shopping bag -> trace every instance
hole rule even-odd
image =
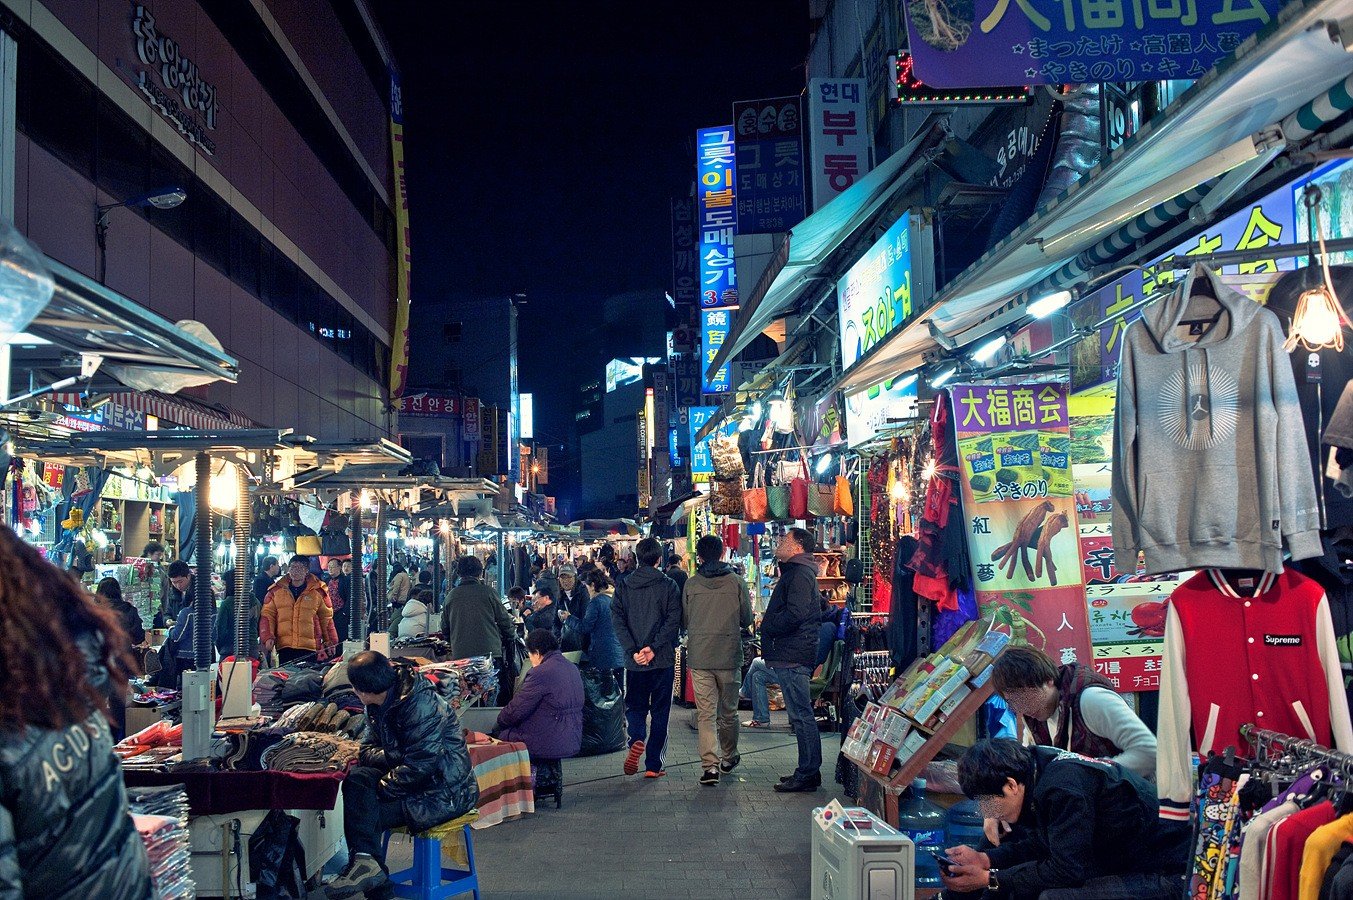
[[[835,483],[834,508],[837,515],[850,517],[854,515],[854,503],[850,480],[844,476],[836,476]]]
[[[801,473],[790,482],[789,518],[797,520],[809,518],[809,497],[811,484],[808,478],[808,471],[806,462],[801,460]]]
[[[714,515],[731,517],[741,519],[745,515],[742,480],[740,478],[734,481],[715,481],[711,501],[711,511]]]
[[[767,509],[770,521],[781,521],[789,519],[790,495],[790,487],[786,484],[766,485]]]
[[[738,439],[735,435],[722,435],[711,438],[710,445],[715,481],[741,481],[746,474]]]
[[[831,484],[811,483],[809,487],[808,504],[808,511],[810,516],[816,518],[828,518],[835,514],[835,486]]]
[[[755,468],[755,473],[752,487],[743,492],[743,503],[745,514],[745,520],[749,522],[766,522],[769,518],[769,512],[767,494],[767,489],[764,483],[764,463],[758,463]]]

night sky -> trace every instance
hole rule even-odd
[[[537,440],[553,445],[551,493],[566,497],[575,492],[574,459],[561,460],[582,379],[599,374],[606,348],[579,336],[600,299],[627,290],[670,290],[669,198],[683,191],[694,169],[694,130],[730,121],[733,101],[799,93],[809,32],[806,0],[739,0],[735,3],[660,2],[552,3],[528,2],[444,3],[386,0],[374,5],[403,72],[414,272],[413,300],[497,296],[526,291],[520,350],[520,389],[536,394]]]

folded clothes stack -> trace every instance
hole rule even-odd
[[[184,785],[127,787],[129,809],[132,813],[150,816],[167,816],[176,820],[186,827],[188,823],[189,813],[189,802]]]
[[[262,763],[268,770],[298,773],[344,771],[357,760],[361,746],[358,742],[336,735],[305,732],[289,735],[262,754]]]
[[[146,849],[155,897],[159,900],[191,900],[197,895],[190,864],[191,857],[188,828],[174,817],[137,814],[133,813],[133,821]]]
[[[269,730],[273,733],[284,734],[296,732],[338,733],[354,739],[360,738],[366,722],[365,715],[361,713],[355,714],[332,703],[317,701],[292,707],[282,714]]]
[[[438,690],[456,709],[482,702],[492,705],[496,699],[499,687],[497,670],[490,657],[472,657],[463,659],[420,666],[418,670],[429,678],[436,685]]]
[[[125,760],[138,756],[151,749],[171,746],[182,747],[182,724],[172,725],[164,721],[159,721],[137,733],[124,739],[115,746],[114,751],[117,755]]]

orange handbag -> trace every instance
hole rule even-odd
[[[855,513],[852,487],[849,479],[844,476],[837,476],[835,480],[835,511],[837,515],[850,517]]]
[[[758,462],[755,468],[755,472],[752,486],[743,492],[743,500],[746,522],[767,522],[770,518],[768,494],[764,483],[764,464]]]

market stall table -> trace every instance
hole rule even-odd
[[[529,755],[525,744],[517,742],[504,742],[490,738],[487,743],[472,743],[467,746],[480,792],[478,806],[480,817],[471,827],[481,829],[534,812],[534,798]]]

